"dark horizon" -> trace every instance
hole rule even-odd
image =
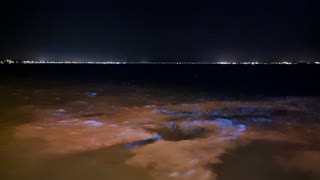
[[[67,2],[59,1],[36,1],[28,2],[13,1],[6,3],[5,8],[2,12],[1,18],[3,23],[1,30],[0,59],[46,60],[69,59],[86,60],[84,59],[103,60],[108,59],[140,61],[159,61],[159,59],[169,59],[169,61],[184,61],[188,59],[192,61],[217,61],[221,58],[227,57],[246,58],[251,62],[253,58],[262,57],[266,58],[271,57],[306,57],[304,61],[315,61],[319,55],[319,19],[316,13],[315,5],[308,1],[271,1],[265,2],[245,1],[218,2],[212,1],[203,3],[186,1],[182,3],[174,2],[166,3],[127,1],[93,1],[89,3],[71,0]]]

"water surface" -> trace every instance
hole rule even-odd
[[[0,120],[0,178],[6,180],[39,179],[97,179],[148,179],[163,180],[168,179],[231,180],[266,179],[315,180],[320,178],[320,125],[319,120],[320,104],[319,97],[235,97],[178,88],[151,88],[127,84],[99,83],[101,84],[61,84],[56,86],[34,85],[1,85]]]

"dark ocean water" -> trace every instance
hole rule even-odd
[[[33,82],[37,81],[41,81],[48,84],[51,83],[102,83],[106,82],[129,83],[136,85],[141,85],[157,87],[162,85],[168,87],[198,89],[213,92],[219,92],[237,94],[260,95],[282,96],[297,95],[319,95],[320,88],[317,84],[317,80],[320,76],[320,65],[299,64],[295,65],[141,65],[130,64],[132,65],[4,65],[0,66],[1,81],[10,82],[15,80],[19,83],[26,83],[28,79]]]
[[[151,179],[248,180],[261,179],[316,180],[320,178],[320,98],[317,83],[320,73],[320,66],[302,65],[246,65],[122,65],[6,65],[0,67],[1,72],[0,97],[0,179],[6,180],[39,179],[84,179]]]

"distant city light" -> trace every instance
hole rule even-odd
[[[142,61],[138,62],[130,61],[75,61],[77,60],[69,61],[71,60],[65,61],[58,61],[38,60],[13,60],[7,59],[5,60],[0,60],[0,64],[217,64],[226,65],[230,64],[235,65],[241,64],[245,65],[249,65],[270,64],[282,64],[286,65],[299,64],[320,64],[320,62],[319,61],[313,62],[290,62],[286,61],[278,62],[262,62],[254,61],[240,62],[218,61],[214,62],[214,61],[210,62],[206,61],[197,61],[199,62],[193,61],[185,61],[187,62],[180,61],[182,62],[176,61],[162,61],[153,62],[151,61]]]

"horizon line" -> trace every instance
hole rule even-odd
[[[239,64],[250,65],[256,65],[263,64],[261,65],[276,64],[283,64],[287,65],[302,64],[320,64],[320,62],[319,61],[311,62],[301,62],[297,61],[293,62],[287,61],[262,62],[252,61],[239,61],[235,62],[225,61],[211,61],[213,62],[205,61],[153,61],[102,61],[54,61],[34,60],[14,60],[6,59],[4,60],[0,60],[0,64],[215,64],[228,65],[226,64],[235,65]]]

